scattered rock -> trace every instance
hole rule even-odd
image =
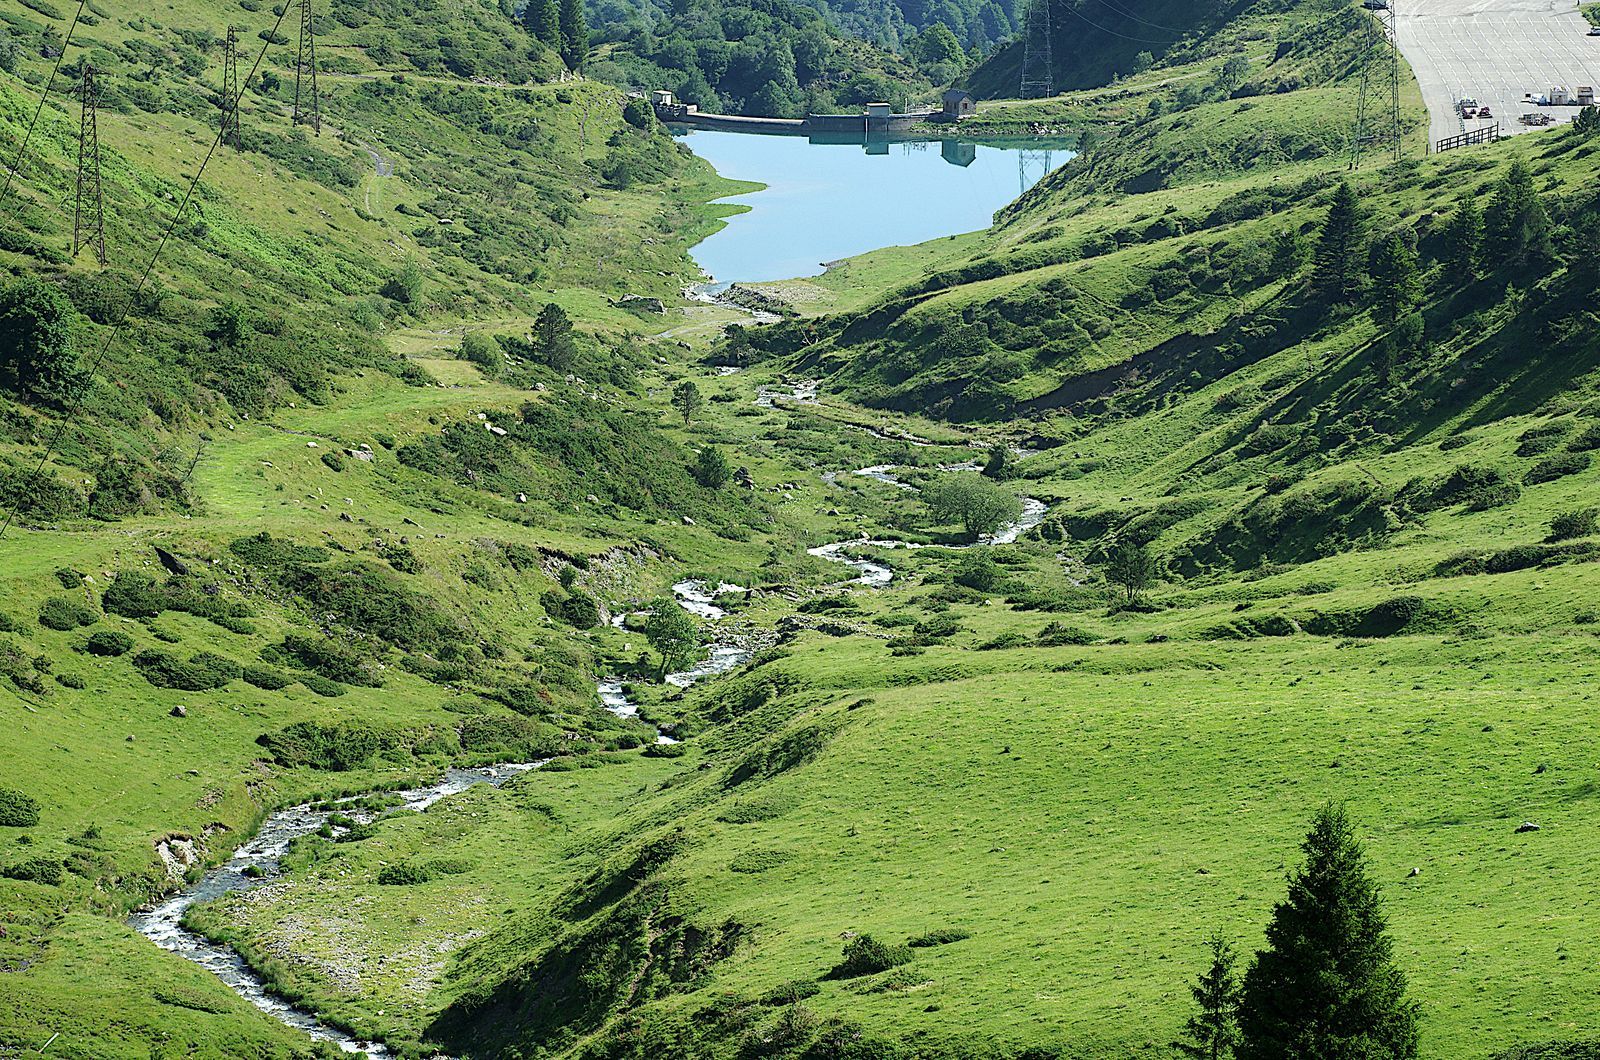
[[[524,504],[528,502],[528,498],[527,494],[523,492],[516,493],[516,502],[520,504]]]
[[[355,522],[351,514],[347,512],[341,512],[339,518],[341,521],[348,522]]]
[[[1514,830],[1518,834],[1532,832],[1536,832],[1541,830],[1541,826],[1532,822],[1525,821]]]
[[[1421,875],[1421,871],[1419,867],[1413,867],[1408,874],[1408,878],[1415,878]]]
[[[629,294],[613,301],[615,307],[631,311],[655,314],[663,314],[667,311],[665,304],[661,298]]]
[[[308,441],[305,446],[310,449],[315,449],[319,447],[317,442],[312,441]]]
[[[171,717],[180,718],[186,718],[188,715],[186,707],[182,705],[178,705],[173,707],[169,713]]]
[[[684,526],[694,526],[698,524],[689,516],[686,515],[681,518]]]

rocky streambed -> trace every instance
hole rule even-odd
[[[393,1054],[380,1043],[361,1040],[273,994],[267,984],[230,946],[212,941],[182,926],[184,915],[193,905],[266,885],[281,875],[281,863],[294,840],[332,826],[335,814],[368,824],[379,811],[359,808],[353,799],[295,806],[270,814],[255,835],[240,847],[226,863],[205,873],[201,880],[130,918],[130,924],[154,943],[209,970],[249,1002],[285,1024],[349,1053],[384,1059]],[[711,637],[705,658],[693,667],[667,676],[667,682],[684,689],[703,679],[739,668],[776,635],[774,631],[756,631],[729,623],[727,612],[715,602],[720,595],[746,591],[737,585],[685,580],[673,586],[674,597],[684,609],[711,626]],[[500,785],[543,764],[536,762],[497,765],[474,769],[450,769],[434,784],[392,792],[404,810],[420,813],[440,800],[479,784]],[[864,537],[833,542],[807,550],[814,556],[855,570],[851,583],[880,589],[892,583],[894,570],[875,559],[851,554],[858,549],[889,550],[931,547],[968,548],[975,546],[932,546],[897,540]],[[1019,518],[974,544],[1010,544],[1041,523],[1049,509],[1042,501],[1025,496]],[[640,713],[620,678],[610,677],[596,683],[601,705],[619,717],[635,718]],[[856,470],[858,476],[908,490],[916,488],[894,476],[895,465],[879,465]],[[658,732],[658,742],[676,743],[670,735]]]

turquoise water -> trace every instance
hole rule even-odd
[[[726,227],[691,250],[692,257],[717,283],[756,282],[815,275],[829,262],[886,246],[905,245],[988,227],[994,214],[1072,155],[1060,145],[1051,150],[1040,144],[994,146],[953,141],[862,144],[822,144],[801,137],[695,130],[682,135],[686,144],[725,176],[764,183],[768,188],[728,200],[751,206],[748,212],[729,218]]]

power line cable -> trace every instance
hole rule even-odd
[[[4,186],[0,191],[0,203],[4,202],[24,158],[31,139],[48,98],[54,81],[60,70],[73,34],[88,0],[81,0],[64,38],[60,54],[56,58],[56,62],[41,94],[39,104],[27,129],[16,158],[9,171]]]
[[[1099,0],[1103,5],[1119,16],[1130,19],[1143,25],[1158,30],[1175,34],[1178,39],[1184,36],[1188,31],[1181,30],[1168,26],[1152,22],[1124,9],[1112,0]]]
[[[1162,46],[1169,46],[1175,41],[1167,40],[1158,40],[1134,36],[1117,31],[1109,29],[1097,23],[1085,15],[1074,6],[1067,5],[1068,12],[1100,32],[1136,43],[1152,44]]]
[[[206,169],[222,142],[224,130],[220,128],[178,206],[171,222],[158,242],[140,277],[127,306],[118,318],[82,377],[34,470],[32,479],[37,479],[64,436],[67,425],[76,414],[77,408],[100,366],[124,328],[134,305],[147,284],[165,247],[176,230],[197,189]],[[259,51],[245,84],[254,79],[290,5],[284,4],[271,33]],[[0,527],[0,540],[7,533],[20,509],[23,497],[18,493]],[[239,101],[237,96],[234,100],[235,107]]]

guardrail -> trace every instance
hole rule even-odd
[[[1500,125],[1497,121],[1493,126],[1478,129],[1442,139],[1436,142],[1433,153],[1437,154],[1462,147],[1479,144],[1494,143],[1500,139]]]

